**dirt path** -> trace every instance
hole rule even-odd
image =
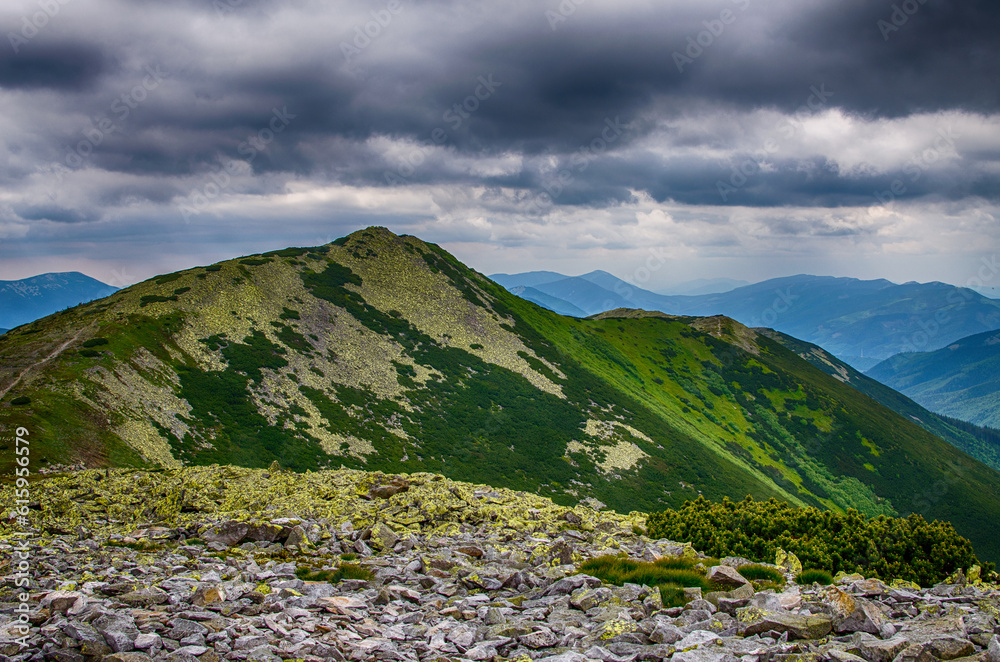
[[[63,352],[69,346],[76,341],[82,334],[93,326],[93,322],[91,324],[81,329],[71,338],[65,342],[43,359],[30,365],[20,372],[13,382],[0,390],[0,398],[3,398],[12,389],[19,384],[23,377],[30,371],[48,362]]]

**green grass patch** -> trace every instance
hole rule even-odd
[[[579,568],[580,572],[596,577],[606,582],[619,586],[628,583],[650,586],[673,585],[683,587],[698,587],[707,592],[713,588],[702,572],[692,567],[667,567],[653,563],[635,560],[622,556],[605,555],[584,561]]]
[[[742,566],[736,570],[746,579],[751,580],[769,581],[781,585],[784,581],[784,574],[776,568],[759,564],[752,564]]]
[[[300,566],[296,571],[296,576],[303,581],[337,583],[345,579],[371,581],[374,577],[373,573],[365,567],[356,564],[346,563],[341,563],[338,567],[331,569],[326,569],[314,570],[307,566]]]
[[[796,583],[801,584],[809,584],[818,583],[822,585],[829,585],[833,583],[833,577],[828,571],[820,569],[807,569],[796,576]]]

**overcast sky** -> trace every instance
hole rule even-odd
[[[439,243],[482,273],[548,269],[574,274],[601,268],[649,287],[700,277],[724,276],[754,280],[797,273],[965,283],[1000,252],[1000,8],[996,0],[649,0],[452,1],[448,0],[4,0],[0,10],[0,280],[74,269],[119,286],[172,270],[284,246],[322,244],[366,225],[381,225]]]

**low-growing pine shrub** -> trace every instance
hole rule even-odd
[[[833,577],[829,572],[819,569],[807,569],[795,576],[797,584],[807,584],[818,583],[822,585],[829,585],[833,583]]]
[[[797,508],[776,500],[756,501],[749,497],[739,503],[724,499],[722,503],[713,503],[700,497],[684,503],[679,509],[648,514],[647,523],[649,537],[689,541],[695,548],[716,556],[736,555],[760,561],[773,561],[778,548],[794,553],[804,565],[836,573],[841,571],[886,579],[899,578],[927,586],[944,580],[958,569],[980,565],[986,577],[995,570],[994,564],[979,562],[969,540],[958,535],[950,523],[939,521],[927,522],[922,516],[914,514],[905,518],[879,517],[868,518],[852,508],[843,514],[811,508]]]

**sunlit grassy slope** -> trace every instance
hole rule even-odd
[[[282,250],[166,275],[0,335],[0,391],[21,377],[0,402],[7,451],[3,468],[10,469],[13,427],[24,424],[31,432],[33,464],[85,461],[89,465],[162,465],[225,463],[262,468],[275,460],[296,471],[339,466],[388,471],[434,471],[459,479],[534,491],[566,504],[594,496],[617,510],[656,510],[702,494],[711,499],[750,495],[840,510],[853,507],[869,514],[917,512],[951,520],[987,559],[1000,557],[1000,475],[810,364],[779,344],[726,318],[681,318],[622,309],[588,319],[565,318],[512,295],[430,243],[371,227],[324,247]]]

